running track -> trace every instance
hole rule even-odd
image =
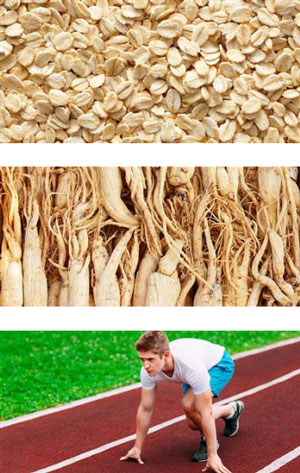
[[[116,391],[103,398],[93,398],[92,402],[62,406],[63,410],[47,410],[31,417],[26,416],[2,423],[1,472],[6,473],[89,473],[192,473],[201,471],[204,466],[188,461],[198,444],[198,435],[186,428],[180,404],[181,394],[180,386],[159,384],[156,411],[152,423],[160,429],[148,435],[143,452],[145,464],[141,466],[134,462],[120,462],[119,458],[129,449],[133,441],[125,438],[134,434],[136,410],[139,402],[139,389],[133,389],[123,392]],[[232,439],[222,437],[223,421],[217,421],[218,438],[221,443],[219,453],[226,466],[234,473],[271,473],[276,470],[282,473],[300,473],[299,427],[300,423],[300,390],[299,381],[300,339],[274,346],[270,350],[251,353],[236,357],[236,374],[224,391],[220,400],[235,397],[243,399],[246,406],[238,435]],[[168,426],[159,425],[172,419],[174,423]],[[81,454],[87,459],[75,458]]]

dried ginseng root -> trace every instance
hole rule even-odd
[[[276,229],[279,211],[278,207],[280,200],[281,191],[282,187],[282,179],[278,168],[270,167],[258,167],[258,186],[259,194],[261,198],[261,216],[259,222],[261,221],[261,226],[263,230],[263,234],[268,228]]]
[[[117,225],[127,227],[125,228],[130,228],[134,225],[138,224],[136,217],[130,212],[121,198],[122,184],[121,172],[119,168],[115,167],[101,167],[99,170],[100,179],[99,183],[101,195],[102,204],[109,215]]]
[[[127,231],[120,239],[109,258],[106,253],[101,247],[102,242],[99,238],[96,244],[95,242],[93,257],[94,267],[94,274],[95,274],[93,287],[95,304],[97,306],[120,306],[121,296],[118,280],[116,274],[122,257],[132,236],[135,227]]]
[[[142,168],[138,167],[125,167],[124,169],[127,183],[131,193],[131,198],[135,206],[137,213],[141,213],[141,224],[143,227],[143,231],[147,245],[154,254],[161,255],[161,247],[156,227],[152,217],[151,210],[144,196],[144,189],[146,189],[146,184],[145,179]]]
[[[26,212],[27,222],[24,240],[23,257],[24,296],[24,306],[48,306],[48,292],[46,275],[42,260],[42,254],[39,236],[37,226],[40,212],[37,200],[30,198],[28,204]]]
[[[77,236],[73,235],[69,245],[70,250],[69,273],[69,306],[89,306],[89,270],[90,256],[87,252],[88,248],[88,238],[86,230],[80,230]]]
[[[204,222],[204,231],[206,242],[207,248],[208,246],[209,262],[206,271],[206,284],[199,285],[199,287],[195,295],[193,303],[194,306],[218,306],[222,305],[222,293],[221,286],[218,280],[216,264],[216,254],[213,246],[209,229],[207,220],[205,217]]]
[[[275,300],[279,302],[283,306],[291,306],[292,303],[289,297],[284,294],[274,280],[269,277],[265,276],[262,271],[260,272],[258,268],[259,263],[263,256],[267,246],[268,242],[268,235],[266,235],[260,249],[254,259],[252,265],[252,272],[255,279],[256,280],[268,288]]]
[[[160,260],[158,266],[158,271],[153,273],[148,276],[146,302],[146,306],[172,306],[176,305],[180,293],[181,287],[177,270],[177,266],[180,259],[180,251],[183,245],[183,241],[176,240],[177,251],[173,249],[168,249],[165,255]]]
[[[139,239],[137,234],[135,231],[133,238],[132,247],[127,249],[124,253],[122,258],[120,262],[120,268],[121,276],[119,280],[121,297],[120,306],[130,306],[132,301],[133,292],[135,283],[135,275],[138,264],[139,258]]]
[[[58,256],[57,257],[57,262],[50,257],[49,258],[49,263],[56,268],[57,268],[59,277],[58,282],[54,279],[55,286],[55,290],[58,294],[55,296],[57,301],[57,305],[62,306],[69,306],[69,276],[67,264],[68,254],[66,240],[64,233],[66,228],[61,229],[57,219],[52,227],[49,221],[49,229],[55,237],[55,252]]]
[[[98,188],[98,173],[92,168],[78,168],[76,174],[76,184],[70,197],[70,202],[68,224],[69,272],[69,305],[74,306],[89,306],[90,276],[89,266],[91,257],[90,257],[88,232],[91,232],[98,227],[102,217],[100,201],[100,194]]]
[[[20,177],[20,170],[12,168],[2,168],[1,175],[2,186],[4,194],[2,207],[3,211],[3,238],[1,248],[0,273],[1,285],[1,306],[23,306],[23,285],[22,262],[22,236],[21,221],[19,213],[19,192],[21,188]]]
[[[151,254],[149,250],[146,250],[144,255],[140,263],[139,268],[137,272],[135,281],[133,297],[133,306],[145,306],[146,304],[147,289],[148,285],[148,280],[149,276],[157,270],[158,264],[159,259]]]
[[[99,306],[300,306],[300,189],[299,168],[293,167],[213,167],[144,167],[99,168],[95,167],[2,167],[1,171],[0,220],[0,300],[2,305]]]

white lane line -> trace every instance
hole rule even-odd
[[[32,473],[48,473],[65,467],[78,462],[86,459],[90,457],[104,452],[108,450],[131,441],[135,440],[136,436],[137,435],[133,434],[123,438],[106,444],[99,447],[58,463],[37,471]],[[149,429],[148,434],[153,433],[176,423],[183,420],[186,416],[179,416],[163,423],[156,425]]]
[[[0,422],[0,428],[3,428],[23,422],[29,421],[37,418],[80,406],[86,404],[133,390],[137,389],[141,387],[141,383],[136,383],[131,385],[111,390],[106,392],[91,396],[68,403],[51,408],[46,409],[22,416],[17,417],[9,420]],[[242,352],[232,356],[233,359],[236,360],[268,351],[300,342],[300,337],[296,337],[259,348]]]
[[[247,351],[242,352],[235,355],[234,356],[235,360],[254,355],[269,351],[274,349],[293,344],[298,343],[300,342],[300,337],[290,339],[286,340],[269,345]]]
[[[133,440],[135,439],[135,434],[133,434],[112,442],[103,445],[91,450],[58,463],[51,465],[47,467],[30,473],[49,473],[70,465],[118,446]],[[264,384],[258,386],[225,399],[214,404],[220,405],[252,395],[263,390],[292,378],[300,374],[300,369],[298,369]],[[184,420],[186,416],[182,415],[177,417],[156,425],[149,429],[148,434],[156,432]]]
[[[273,462],[262,469],[256,472],[257,473],[271,473],[278,470],[285,465],[295,459],[299,456],[300,456],[300,446],[279,458],[274,461]]]
[[[117,395],[140,388],[142,383],[135,383],[127,386],[115,389],[84,398],[68,403],[64,404],[51,408],[46,409],[22,416],[17,417],[9,420],[0,422],[0,428],[8,427],[8,426],[32,420],[41,417],[77,407],[86,404]]]
[[[242,392],[238,394],[227,398],[223,400],[216,403],[221,405],[235,400],[237,399],[246,397],[257,393],[263,390],[271,387],[278,384],[286,381],[296,376],[300,375],[300,369],[297,369],[273,380],[271,381],[255,387],[246,391]]]

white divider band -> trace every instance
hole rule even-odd
[[[300,455],[300,446],[279,458],[274,461],[273,462],[262,469],[256,472],[257,473],[271,473],[278,470],[285,465],[295,459]]]

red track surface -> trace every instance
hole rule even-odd
[[[135,432],[135,415],[139,400],[139,390],[134,390],[129,392],[7,427],[2,431],[4,439],[1,450],[3,473],[30,473],[131,434]],[[235,473],[253,473],[297,447],[299,442],[299,377],[297,377],[245,398],[246,409],[243,415],[239,434],[232,439],[222,438],[221,431],[223,426],[222,421],[218,421],[218,432],[221,445],[219,452],[225,464]],[[145,465],[141,466],[132,462],[119,462],[118,458],[127,451],[131,444],[124,444],[92,457],[56,471],[62,473],[129,473],[139,472],[148,473],[155,471],[159,473],[202,471],[199,465],[188,461],[197,445],[198,435],[186,429],[185,422],[180,422],[148,436],[143,454]],[[237,360],[235,376],[223,393],[223,399],[267,382],[299,368],[300,350],[300,343],[295,344]],[[153,425],[166,421],[183,414],[180,406],[181,390],[179,386],[159,384],[158,399]],[[280,469],[280,473],[299,473],[299,458]]]

